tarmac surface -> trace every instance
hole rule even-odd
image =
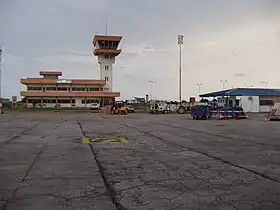
[[[264,116],[254,115],[247,120],[197,121],[191,119],[189,115],[164,115],[132,114],[125,116],[109,116],[104,114],[66,111],[60,112],[42,111],[32,112],[9,112],[0,116],[0,210],[103,210],[154,210],[190,210],[194,209],[209,210],[229,210],[233,209],[250,210],[273,210],[280,209],[280,122],[264,122]]]

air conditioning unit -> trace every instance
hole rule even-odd
[[[252,100],[253,99],[251,95],[250,97],[249,95],[248,100]]]

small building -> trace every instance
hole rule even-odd
[[[121,36],[109,36],[97,35],[92,38],[93,51],[93,55],[98,57],[98,63],[100,66],[100,79],[61,79],[62,72],[52,71],[40,71],[41,78],[24,78],[20,80],[22,84],[26,85],[26,91],[21,91],[21,96],[25,97],[25,101],[29,107],[36,105],[42,107],[89,107],[91,103],[100,103],[101,106],[109,104],[115,97],[120,97],[120,92],[113,92],[113,64],[115,63],[115,59],[121,52],[118,46],[122,38]]]
[[[199,96],[206,98],[211,97],[216,98],[217,102],[219,106],[226,106],[230,107],[237,106],[241,106],[244,110],[246,112],[268,112],[270,108],[270,105],[274,104],[274,103],[280,96],[280,89],[258,88],[233,88],[235,89],[230,89],[218,91],[210,93],[202,94]]]

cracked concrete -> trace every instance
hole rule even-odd
[[[173,210],[200,209],[204,210],[231,209],[251,210],[260,209],[280,210],[280,159],[279,122],[264,122],[262,116],[251,116],[250,120],[236,121],[192,121],[188,115],[161,115],[133,114],[126,116],[106,116],[95,113],[59,112],[11,112],[0,116],[0,210],[18,210],[50,209],[59,210],[93,209],[104,210],[143,209]],[[127,144],[104,143],[98,143],[91,145],[81,144],[82,135],[112,138],[119,136],[125,137],[129,140]]]

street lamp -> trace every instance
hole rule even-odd
[[[202,84],[197,84],[198,90],[198,94],[200,95],[198,95],[200,98],[201,88]]]
[[[260,81],[260,83],[264,85],[265,89],[267,86],[268,82],[264,81]]]
[[[181,34],[177,36],[178,40],[179,48],[179,99],[181,105],[182,91],[182,51],[183,37],[184,39],[183,34],[182,36]]]
[[[4,99],[5,94],[5,90],[7,87],[8,86],[2,85],[1,88],[2,93],[0,94],[0,98],[3,97]]]
[[[223,91],[225,88],[225,84],[229,81],[225,80],[220,80],[221,84],[222,82]]]
[[[149,80],[150,88],[150,100],[152,100],[152,86],[154,82],[153,80]]]
[[[2,40],[0,40],[0,99],[2,96],[2,56],[3,52],[2,47]]]

